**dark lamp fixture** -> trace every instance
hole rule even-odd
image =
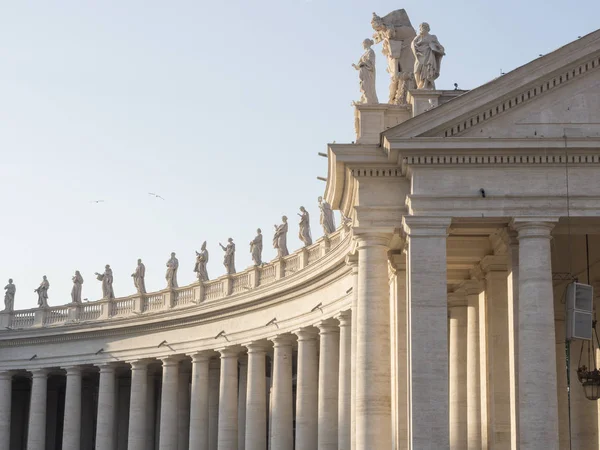
[[[588,364],[590,365],[581,364],[581,358],[583,353],[583,349],[586,345],[582,343],[579,366],[577,372],[578,378],[583,387],[586,398],[595,401],[600,399],[600,370],[598,370],[596,362],[596,349],[600,348],[600,343],[596,329],[596,323],[595,319],[592,323],[593,334],[592,339],[587,342]]]

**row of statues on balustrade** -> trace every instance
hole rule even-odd
[[[283,215],[281,224],[274,226],[273,246],[277,251],[277,259],[289,255],[287,244],[288,218]],[[321,212],[320,221],[325,237],[334,232],[336,228],[333,212],[329,203],[319,196],[319,207]],[[204,282],[209,281],[207,267],[209,256],[206,240],[202,245],[200,251],[196,251],[196,259],[194,270],[199,281]],[[95,272],[96,279],[102,282],[102,291],[103,299],[111,299],[115,298],[113,287],[113,271],[108,263],[102,273]],[[219,244],[224,252],[224,258],[223,262],[228,276],[236,273],[235,264],[236,246],[233,239],[229,238],[226,245]],[[298,236],[305,246],[312,245],[312,239],[308,211],[301,205],[300,210],[299,232]],[[167,289],[173,289],[178,287],[177,274],[179,267],[179,262],[174,251],[166,264],[166,273]],[[262,258],[263,240],[261,229],[257,229],[257,236],[250,242],[250,251],[254,265],[259,266],[263,264]],[[146,268],[142,260],[138,259],[136,269],[131,275],[138,294],[146,294],[145,279]],[[51,286],[45,274],[41,283],[34,291],[38,296],[38,308],[48,308],[48,291]],[[73,285],[71,293],[72,304],[80,304],[82,296],[82,287],[84,280],[80,272],[76,271],[72,279]],[[8,285],[5,286],[5,311],[13,311],[16,291],[16,287],[12,279],[9,279]],[[350,220],[346,217],[341,215],[345,224]]]
[[[383,42],[382,54],[387,58],[387,71],[391,77],[388,104],[407,105],[407,95],[410,89],[424,89],[435,90],[435,80],[440,76],[441,61],[446,52],[435,35],[430,34],[430,27],[428,23],[422,23],[419,28],[419,35],[415,31],[405,10],[401,9],[392,12],[383,17],[373,13],[371,24],[374,31],[373,39],[364,39],[363,46],[365,52],[356,64],[351,65],[359,72],[359,78],[361,97],[355,104],[379,104],[376,87],[375,53],[371,47],[377,43]]]

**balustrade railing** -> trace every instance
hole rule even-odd
[[[0,331],[62,325],[100,320],[108,320],[113,317],[123,318],[141,314],[157,313],[175,307],[192,307],[200,302],[217,300],[230,295],[238,295],[273,283],[282,278],[290,277],[317,261],[342,242],[348,233],[342,227],[328,237],[323,237],[310,246],[299,250],[284,258],[257,267],[253,267],[232,276],[224,276],[215,280],[175,289],[171,291],[164,291],[116,299],[107,299],[81,304],[71,304],[47,308],[0,312]]]

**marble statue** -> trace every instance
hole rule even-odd
[[[235,266],[235,245],[232,238],[228,238],[228,243],[225,247],[219,242],[220,247],[224,250],[225,254],[223,263],[226,269],[227,275],[232,275],[236,273]]]
[[[179,264],[178,260],[175,256],[175,252],[172,252],[170,259],[166,262],[167,269],[165,277],[167,281],[167,288],[172,289],[178,287],[177,278],[177,272]]]
[[[273,248],[277,250],[277,257],[280,258],[289,255],[287,244],[287,233],[288,229],[287,216],[282,216],[282,225],[275,225],[275,233],[273,239]]]
[[[105,267],[104,273],[102,274],[96,272],[95,274],[98,280],[102,282],[102,287],[103,299],[114,299],[115,297],[113,287],[113,274],[112,270],[108,264]]]
[[[344,229],[349,230],[352,226],[352,218],[348,216],[347,216],[341,211],[340,210],[341,219]]]
[[[333,212],[329,203],[320,196],[318,197],[319,207],[321,212],[320,219],[320,223],[323,229],[324,235],[327,236],[335,231],[335,221],[334,217]]]
[[[142,294],[146,294],[145,281],[145,266],[141,259],[137,259],[137,265],[135,271],[131,276],[133,279],[135,287],[136,287],[137,293]]]
[[[209,277],[207,271],[207,265],[209,258],[209,254],[206,248],[206,241],[204,241],[201,248],[200,252],[196,251],[196,263],[194,268],[194,272],[196,272],[198,280],[202,282],[208,281]]]
[[[302,205],[300,208],[301,213],[299,214],[300,218],[299,227],[299,239],[303,242],[306,247],[312,244],[312,240],[310,228],[309,214]]]
[[[263,242],[262,244],[263,239],[260,227],[257,231],[257,235],[250,243],[250,251],[254,265],[258,266],[262,264],[262,256]]]
[[[77,270],[72,278],[73,283],[73,287],[71,293],[72,303],[81,303],[82,285],[84,281],[79,271]]]
[[[387,71],[390,75],[389,104],[407,105],[407,100],[406,96],[414,78],[413,73],[414,62],[415,58],[409,45],[416,35],[415,31],[405,10],[400,9],[381,17],[374,13],[371,24],[375,32],[373,36],[375,43],[383,42],[382,52],[387,59]]]
[[[444,47],[440,44],[436,36],[429,34],[430,26],[426,23],[421,23],[419,30],[419,35],[414,38],[411,47],[415,57],[414,75],[416,81],[417,89],[426,89],[435,90],[435,80],[439,77],[442,57],[445,55]]]
[[[38,307],[43,308],[49,307],[47,302],[48,296],[48,291],[50,286],[46,276],[44,275],[41,283],[38,288],[34,290],[38,295]]]
[[[356,104],[379,104],[376,92],[376,79],[375,58],[375,54],[371,47],[374,43],[371,39],[365,39],[363,42],[363,47],[365,51],[359,60],[357,64],[351,64],[359,73],[359,75],[361,98]]]
[[[8,283],[5,287],[5,298],[4,296],[5,309],[2,311],[14,311],[14,300],[16,292],[16,287],[13,283],[13,279],[8,279]]]

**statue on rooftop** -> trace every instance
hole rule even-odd
[[[301,213],[299,214],[300,218],[299,227],[299,239],[303,242],[306,247],[312,244],[312,240],[310,228],[309,214],[302,205],[300,208]]]
[[[287,216],[282,216],[282,225],[275,225],[275,233],[273,239],[273,246],[277,251],[277,257],[280,258],[287,256],[289,254],[287,246],[287,233],[288,229]]]
[[[263,238],[262,233],[260,227],[257,231],[257,235],[250,243],[250,252],[255,266],[258,266],[262,264],[262,260]]]
[[[84,281],[83,278],[78,270],[76,270],[75,274],[72,278],[73,283],[73,287],[71,293],[72,303],[81,303],[82,285]]]
[[[232,275],[236,273],[235,266],[235,245],[232,238],[228,238],[228,242],[227,246],[223,246],[220,242],[219,244],[221,248],[225,251],[224,259],[223,263],[226,269],[227,275]]]
[[[102,274],[96,272],[95,274],[98,280],[102,282],[102,287],[103,299],[114,299],[115,297],[113,287],[113,274],[112,270],[108,264],[105,267],[104,273]]]
[[[419,30],[419,34],[412,42],[411,46],[416,59],[415,64],[414,71],[417,89],[426,89],[435,90],[435,80],[439,77],[442,57],[445,55],[444,47],[440,44],[436,36],[429,34],[430,26],[426,23],[421,23]]]
[[[204,241],[201,248],[200,252],[196,251],[196,263],[194,268],[194,272],[196,272],[198,280],[202,282],[208,281],[209,279],[206,267],[209,259],[209,254],[206,248],[206,241]]]
[[[48,291],[50,286],[46,276],[44,275],[41,283],[39,287],[33,291],[38,294],[38,307],[43,308],[47,308],[48,306],[47,299],[48,301]]]
[[[4,301],[5,305],[5,309],[2,311],[9,312],[14,310],[14,300],[16,292],[16,287],[13,283],[13,279],[9,279],[7,284],[4,288],[6,292],[5,293]]]
[[[321,212],[320,219],[320,223],[323,229],[324,235],[327,236],[335,231],[335,221],[334,217],[333,212],[329,203],[324,200],[322,196],[318,196],[319,207]]]
[[[175,252],[171,252],[171,258],[166,262],[167,269],[165,277],[167,281],[167,288],[172,289],[178,287],[177,278],[177,272],[179,264],[178,260],[175,256]]]
[[[374,43],[371,39],[365,39],[363,42],[363,47],[365,51],[357,63],[352,65],[359,73],[361,99],[356,104],[379,104],[376,92],[376,79],[375,58],[375,54],[371,47]]]
[[[375,43],[383,42],[383,47],[382,52],[387,58],[387,71],[391,78],[389,90],[389,103],[394,104],[403,105],[407,104],[406,95],[413,82],[414,55],[411,51],[410,44],[416,35],[416,33],[405,10],[400,9],[381,17],[374,12],[371,24],[375,32],[373,36]]]
[[[135,271],[131,276],[133,279],[135,287],[136,287],[137,293],[142,294],[146,294],[145,281],[145,266],[141,259],[137,259],[137,265]]]

